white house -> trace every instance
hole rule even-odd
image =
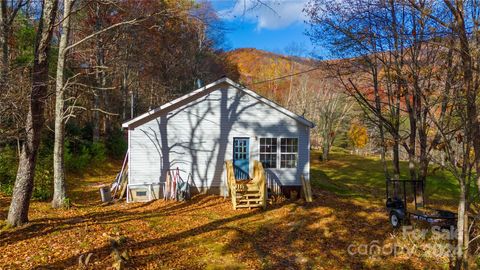
[[[269,185],[280,185],[283,189],[301,187],[300,177],[309,178],[309,136],[313,123],[275,103],[238,84],[227,78],[223,78],[124,123],[122,127],[128,129],[129,166],[128,171],[128,201],[146,201],[161,197],[161,183],[165,181],[168,170],[179,168],[185,178],[190,174],[192,191],[224,194],[226,185],[225,160],[234,160],[235,174],[238,178],[247,178],[252,171],[253,160],[260,160],[264,165]]]

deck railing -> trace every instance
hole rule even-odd
[[[267,187],[268,197],[274,196],[278,196],[282,194],[282,186],[280,182],[275,174],[269,172],[267,168],[265,171],[267,183]]]

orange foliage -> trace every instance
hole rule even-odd
[[[368,141],[368,135],[366,127],[360,124],[356,123],[352,123],[352,124],[348,132],[348,136],[355,148],[359,148],[360,149],[366,146],[366,145]]]
[[[313,61],[309,59],[288,56],[264,51],[251,48],[245,48],[228,52],[226,57],[229,62],[237,66],[238,71],[240,74],[240,81],[247,86],[255,90],[261,94],[278,102],[281,103],[285,100],[287,94],[291,87],[295,88],[298,83],[298,75],[293,78],[289,77],[282,79],[269,81],[269,80],[311,69],[314,65]],[[312,78],[312,82],[321,78],[320,72],[309,72],[308,75]]]

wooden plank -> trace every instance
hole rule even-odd
[[[308,202],[312,202],[313,201],[313,197],[311,185],[310,179],[306,180],[305,180],[307,184],[308,198]]]
[[[303,175],[301,175],[301,179],[302,189],[301,195],[306,201],[307,193],[305,180],[303,176]]]
[[[117,181],[117,185],[113,196],[114,199],[116,195],[118,190],[120,190],[120,186],[122,185],[122,181],[124,178],[124,176],[127,171],[128,158],[129,154],[129,150],[127,150],[120,172],[117,176],[115,180],[116,183]],[[122,197],[124,196],[120,196],[120,198]]]
[[[313,201],[312,194],[311,186],[310,181],[305,179],[303,175],[301,175],[301,179],[303,190],[304,195],[306,202],[311,202]]]
[[[122,183],[121,187],[121,191],[119,195],[119,199],[118,197],[119,200],[123,198],[125,194],[126,188],[127,190],[128,181],[124,180]]]

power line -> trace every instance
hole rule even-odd
[[[254,85],[269,82],[283,79],[291,77],[296,76],[307,73],[317,70],[321,68],[321,66],[318,66],[311,69],[299,72],[286,75],[274,78],[269,79],[262,81],[258,81],[251,84]]]

